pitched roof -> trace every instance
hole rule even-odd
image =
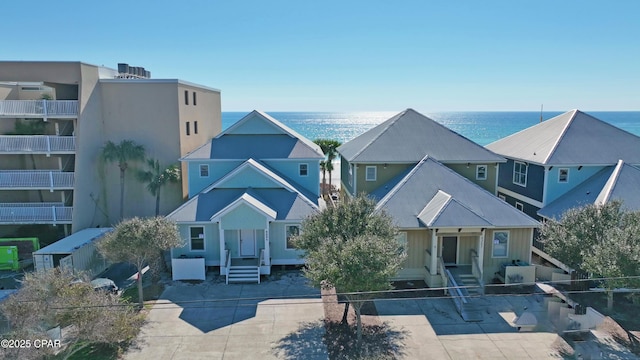
[[[619,160],[616,166],[609,167],[600,171],[570,191],[538,211],[538,215],[552,219],[559,219],[565,211],[573,208],[591,204],[596,204],[601,205],[613,200],[622,200],[625,208],[634,211],[640,210],[640,168],[627,164],[623,161]]]
[[[492,143],[485,147],[503,156],[544,165],[614,165],[620,159],[633,164],[640,164],[640,137],[634,135],[578,110],[572,110]]]
[[[356,163],[379,162],[394,162],[417,163],[426,155],[434,158],[442,162],[504,162],[504,159],[470,140],[412,109],[407,109],[339,147],[338,151],[347,161]]]
[[[264,159],[287,158],[301,158],[324,159],[324,155],[319,146],[265,113],[254,110],[233,125],[205,144],[186,155],[180,160],[213,159],[246,159],[251,158]]]
[[[403,228],[436,227],[538,227],[539,223],[528,216],[432,158],[427,156],[422,159],[417,165],[388,191],[381,199],[377,205],[377,209],[383,209],[393,217],[398,227]],[[380,190],[386,190],[384,186]]]

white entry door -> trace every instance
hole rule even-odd
[[[256,247],[255,230],[251,229],[241,229],[240,232],[240,257],[256,257]]]

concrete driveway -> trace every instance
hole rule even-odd
[[[236,284],[228,285],[209,281],[194,285],[177,282],[166,288],[159,301],[151,309],[147,318],[148,322],[143,328],[139,337],[137,347],[126,352],[125,359],[313,359],[327,359],[327,352],[322,340],[324,329],[322,321],[324,313],[319,291],[306,286],[301,275],[294,273],[285,276],[279,280],[253,284]]]

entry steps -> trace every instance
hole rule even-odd
[[[483,320],[483,307],[478,304],[478,297],[484,295],[484,289],[475,277],[470,274],[459,274],[454,276],[457,283],[461,288],[462,293],[464,297],[464,301],[462,303],[460,314],[463,319],[468,322],[478,322]]]
[[[227,279],[227,283],[255,282],[260,283],[260,266],[230,266],[229,271]]]

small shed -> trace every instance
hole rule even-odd
[[[33,258],[34,266],[36,271],[41,271],[59,266],[63,268],[71,269],[74,273],[80,271],[85,272],[92,276],[99,274],[107,268],[107,262],[98,252],[96,246],[96,242],[106,234],[112,230],[112,228],[89,228],[77,232],[33,253]]]

